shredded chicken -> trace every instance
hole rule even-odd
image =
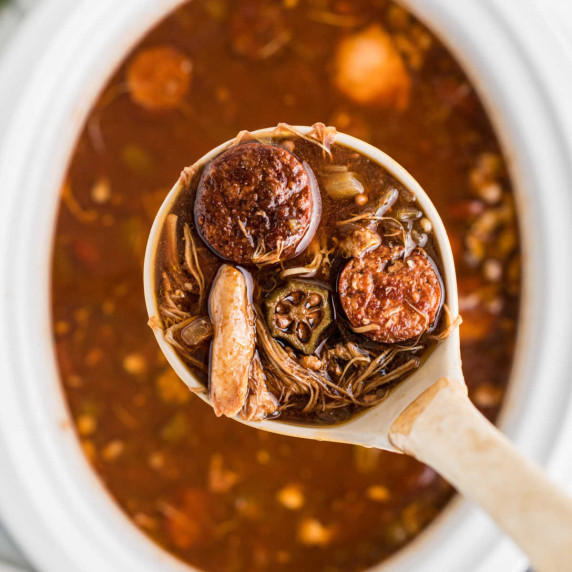
[[[361,227],[349,233],[340,243],[340,247],[344,255],[348,257],[359,257],[366,252],[374,249],[381,245],[381,238],[378,233],[367,228],[361,228]]]
[[[242,272],[229,265],[223,265],[214,281],[209,300],[209,309],[214,331],[211,353],[210,382],[210,396],[216,416],[225,415],[231,417],[239,413],[245,403],[248,391],[249,373],[255,347],[255,334],[253,313],[248,297],[247,284],[246,279]]]
[[[266,383],[266,378],[259,358],[256,354],[251,365],[248,383],[248,394],[246,402],[240,414],[241,418],[248,421],[259,421],[272,416],[276,413],[279,408],[279,403],[272,393],[268,389]]]

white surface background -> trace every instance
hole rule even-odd
[[[539,10],[547,21],[572,60],[572,0],[536,0]],[[17,31],[18,25],[26,16],[29,11],[43,0],[13,0],[0,9],[0,61],[2,57],[2,51],[5,45],[9,42],[12,35]],[[26,564],[25,559],[0,526],[0,572],[11,572],[15,570],[31,570]],[[502,0],[512,3],[517,10],[519,0]],[[570,78],[569,91],[572,96],[572,78]],[[0,90],[9,89],[9,86],[0,86]],[[17,568],[12,566],[17,564]]]

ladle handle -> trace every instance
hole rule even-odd
[[[572,568],[572,500],[551,482],[538,466],[521,455],[512,443],[475,408],[469,399],[464,385],[444,378],[439,380],[416,399],[394,422],[390,431],[390,440],[396,448],[415,457],[434,468],[464,495],[479,504],[522,549],[528,556],[535,570],[542,572],[560,572]]]

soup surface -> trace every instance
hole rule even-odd
[[[276,417],[311,424],[330,424],[347,420],[351,415],[382,402],[389,392],[419,367],[432,348],[455,327],[440,317],[445,295],[441,275],[443,264],[434,238],[432,224],[418,204],[416,196],[374,160],[337,143],[337,130],[319,123],[306,135],[282,123],[262,139],[242,131],[229,148],[205,164],[185,169],[159,235],[155,261],[155,297],[159,310],[150,320],[208,391],[216,414],[253,421]]]
[[[499,145],[475,90],[446,48],[405,10],[388,1],[301,0],[265,1],[195,0],[172,13],[143,39],[111,78],[88,117],[68,168],[56,231],[53,264],[53,309],[55,345],[65,394],[85,453],[104,483],[133,524],[178,558],[202,570],[309,570],[313,571],[364,570],[395,553],[431,522],[452,496],[452,488],[430,469],[407,457],[349,446],[302,441],[264,433],[212,415],[212,409],[191,395],[165,362],[148,327],[142,289],[142,267],[145,245],[153,217],[183,167],[243,129],[253,130],[282,122],[305,126],[320,121],[375,144],[405,166],[426,190],[445,220],[456,260],[459,285],[463,366],[471,397],[487,417],[495,419],[502,401],[513,354],[520,287],[517,227],[510,181]]]

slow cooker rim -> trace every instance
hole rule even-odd
[[[6,500],[4,494],[0,495],[0,503],[2,506],[3,509],[6,506],[4,501]],[[4,302],[6,299],[7,298],[3,298],[2,302]],[[41,563],[41,560],[37,560],[38,563]],[[6,291],[4,288],[4,293],[6,293]],[[189,569],[185,567],[184,569]],[[9,502],[5,503],[8,504],[9,504]],[[5,235],[4,238],[6,238]],[[4,283],[3,286],[5,286]],[[108,494],[106,493],[105,493],[106,495]],[[4,260],[3,262],[5,262]],[[4,444],[6,444],[5,442]],[[10,512],[9,510],[8,512]],[[54,3],[55,5],[55,2]]]

